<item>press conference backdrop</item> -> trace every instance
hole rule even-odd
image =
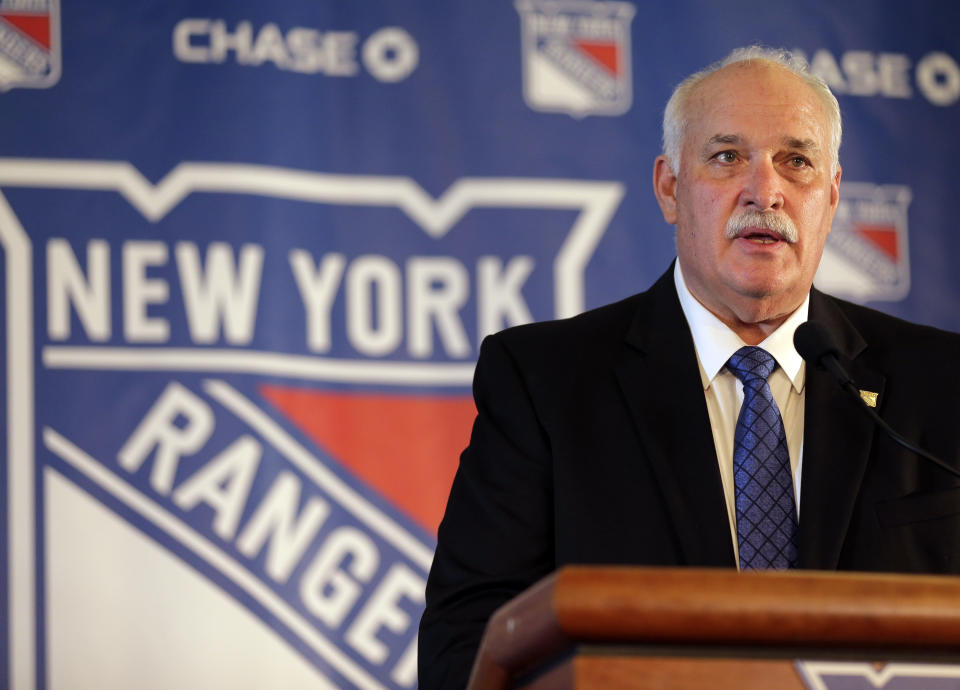
[[[473,2],[174,0],[0,0],[0,328],[3,332],[0,413],[0,685],[15,688],[414,688],[415,642],[424,586],[445,497],[474,413],[469,387],[482,336],[517,323],[564,317],[646,288],[669,265],[675,242],[653,199],[650,181],[662,107],[676,81],[739,45],[758,42],[800,50],[837,93],[844,113],[842,197],[817,283],[825,290],[928,325],[960,330],[960,242],[955,213],[960,165],[960,6],[935,0],[787,3],[691,0],[663,3],[532,0]]]

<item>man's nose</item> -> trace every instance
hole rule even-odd
[[[741,205],[757,211],[780,210],[783,205],[782,180],[773,161],[769,159],[764,158],[753,161],[748,172],[741,195]]]

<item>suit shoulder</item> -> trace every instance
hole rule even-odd
[[[547,351],[555,353],[563,352],[572,353],[588,349],[592,351],[621,344],[647,293],[640,293],[612,303],[586,311],[573,317],[532,323],[509,328],[486,338],[500,344],[509,350],[520,353],[532,350],[543,354]]]
[[[901,356],[911,352],[933,356],[939,353],[949,354],[955,358],[960,352],[960,334],[908,321],[865,306],[859,305],[836,298],[828,298],[839,308],[850,322],[857,328],[872,350],[886,351]]]

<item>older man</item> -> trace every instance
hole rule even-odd
[[[576,563],[960,572],[960,481],[884,438],[826,373],[806,367],[792,345],[793,331],[808,318],[822,323],[837,339],[841,360],[888,423],[960,467],[956,428],[960,413],[960,337],[904,322],[812,291],[812,283],[838,202],[840,112],[828,88],[788,54],[750,47],[685,80],[673,94],[664,117],[664,153],[654,165],[654,190],[666,221],[677,226],[677,262],[646,292],[568,320],[509,329],[485,340],[474,380],[478,417],[452,489],[427,587],[427,608],[421,624],[420,687],[463,687],[487,619],[494,609],[559,566]]]

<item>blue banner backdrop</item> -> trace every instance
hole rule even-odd
[[[538,0],[509,2],[143,1],[0,0],[0,278],[3,282],[0,453],[0,685],[15,688],[408,688],[416,686],[416,629],[439,516],[474,413],[468,388],[482,336],[516,323],[567,316],[644,289],[669,265],[674,241],[655,204],[650,181],[663,105],[676,81],[740,45],[757,42],[800,50],[836,91],[844,113],[842,200],[817,281],[823,289],[920,322],[960,331],[960,243],[949,208],[959,189],[960,6],[934,0],[783,3],[691,0],[662,3]]]

